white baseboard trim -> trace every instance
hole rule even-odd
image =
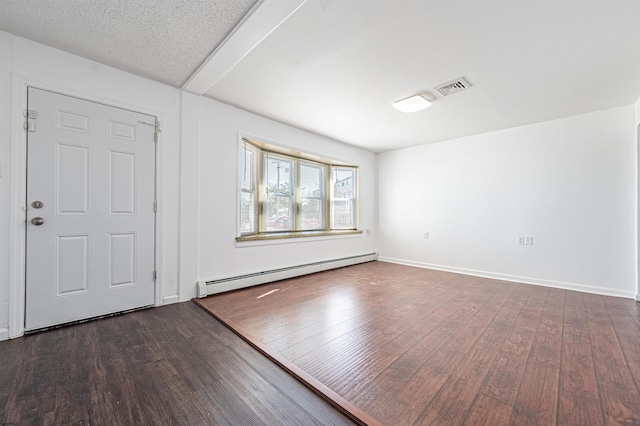
[[[640,295],[636,295],[632,292],[628,292],[601,287],[590,286],[581,284],[547,280],[506,274],[475,270],[471,269],[447,266],[387,257],[380,256],[378,260],[380,261],[443,271],[481,277],[541,286],[601,295],[633,299],[640,301]]]
[[[201,298],[210,295],[233,290],[305,275],[313,273],[378,260],[378,253],[371,253],[321,261],[313,263],[298,265],[237,276],[229,277],[215,280],[201,281],[197,281],[198,297]]]
[[[0,331],[0,341],[8,340],[9,338],[9,329],[7,328],[1,328]]]
[[[635,299],[636,301],[640,302],[640,294],[636,294]]]
[[[166,296],[162,298],[162,305],[166,305],[175,303],[179,302],[179,296],[177,295],[173,295],[171,296]]]

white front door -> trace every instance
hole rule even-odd
[[[28,110],[32,115],[27,135],[26,312],[26,330],[32,330],[145,306],[152,305],[154,300],[155,168],[155,117],[38,89],[28,88]]]

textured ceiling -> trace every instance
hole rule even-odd
[[[375,152],[446,140],[631,104],[640,97],[640,0],[477,0],[473,1],[403,0],[264,0],[161,0],[0,0],[0,29],[42,43],[242,108],[249,111]],[[431,109],[406,115],[393,109],[392,102],[426,90],[434,99]],[[445,98],[433,88],[458,77],[466,77],[472,88]]]
[[[4,31],[127,71],[180,88],[223,39],[224,39],[256,2],[255,0],[28,0],[0,0],[0,29]]]

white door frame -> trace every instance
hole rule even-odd
[[[27,178],[26,147],[27,134],[23,126],[25,117],[23,115],[27,108],[27,88],[32,87],[50,91],[86,100],[155,116],[160,122],[164,122],[161,111],[155,111],[144,106],[128,104],[96,94],[82,92],[66,87],[62,87],[53,83],[36,80],[14,73],[12,77],[11,113],[11,170],[9,250],[9,286],[8,290],[9,338],[23,336],[25,329],[26,260],[26,182]],[[158,273],[154,288],[154,306],[162,305],[162,274],[163,254],[161,249],[163,240],[163,202],[160,184],[162,173],[162,154],[163,140],[160,132],[156,154],[156,197],[159,207],[156,215],[155,248],[156,269]]]

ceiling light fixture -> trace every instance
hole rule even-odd
[[[407,98],[397,101],[393,103],[394,108],[402,112],[407,113],[417,112],[425,109],[431,106],[431,102],[422,94],[418,94]]]

